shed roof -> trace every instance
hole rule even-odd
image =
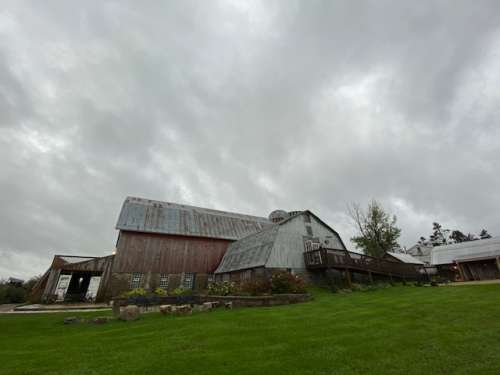
[[[236,240],[274,225],[267,218],[241,214],[222,211],[192,206],[133,197],[127,197],[123,204],[116,228],[120,230],[163,234],[180,235]]]
[[[500,256],[500,237],[492,237],[494,238],[459,243],[434,247],[432,251],[431,264],[433,265],[450,264],[457,260],[463,261],[480,257],[496,256]]]
[[[390,252],[386,253],[390,256],[391,256],[404,263],[415,264],[423,264],[425,263],[409,254],[401,253]]]

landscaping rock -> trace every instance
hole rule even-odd
[[[167,315],[171,314],[173,309],[171,308],[174,306],[170,305],[161,305],[159,308],[160,313],[163,315]]]
[[[179,306],[175,306],[175,307],[172,312],[176,315],[191,315],[192,313],[192,309],[190,305],[181,305]]]
[[[131,321],[139,319],[140,315],[140,311],[138,306],[132,305],[126,307],[120,311],[120,319],[126,321]]]
[[[82,322],[82,318],[78,317],[67,317],[65,318],[64,319],[64,324],[78,324]]]

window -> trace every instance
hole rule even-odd
[[[169,275],[167,274],[161,273],[160,276],[159,288],[166,290],[168,289],[169,281]]]
[[[195,275],[194,273],[185,273],[183,274],[182,283],[182,287],[185,289],[193,289],[194,285],[194,281]]]
[[[251,279],[252,274],[252,270],[244,270],[240,275],[241,282],[242,281],[247,281]]]
[[[133,289],[139,288],[141,284],[143,274],[141,273],[133,273],[131,279],[130,284],[130,288]]]
[[[230,276],[227,272],[226,274],[223,274],[222,278],[223,282],[229,282],[230,280]]]
[[[303,216],[304,218],[304,222],[307,223],[311,223],[311,219],[309,213],[305,213]]]
[[[312,227],[310,225],[306,225],[306,229],[307,233],[309,236],[313,236],[313,234]]]

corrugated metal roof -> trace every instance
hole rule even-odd
[[[218,267],[215,273],[221,273],[263,266],[265,265],[269,257],[280,226],[276,225],[275,226],[246,237],[231,244]]]
[[[399,253],[390,252],[389,255],[392,256],[397,259],[404,263],[417,264],[424,264],[424,262],[416,258],[409,254]]]
[[[174,203],[157,201],[133,197],[127,197],[123,205],[117,224],[116,229],[122,230],[164,234],[181,235],[236,240],[265,229],[273,225],[267,218],[228,212]]]
[[[457,260],[463,260],[489,256],[500,256],[500,237],[493,237],[495,238],[464,242],[450,245],[446,245],[434,247],[432,251],[431,264],[433,265],[450,264]]]

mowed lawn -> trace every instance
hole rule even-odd
[[[500,374],[500,285],[452,287],[395,287],[377,291],[340,294],[316,291],[314,301],[305,304],[264,308],[221,310],[184,317],[166,317],[155,313],[144,315],[139,321],[126,323],[118,321],[99,326],[86,324],[75,326],[63,325],[63,317],[77,314],[0,315],[0,374],[292,374]],[[79,316],[97,316],[103,313],[78,313]]]

